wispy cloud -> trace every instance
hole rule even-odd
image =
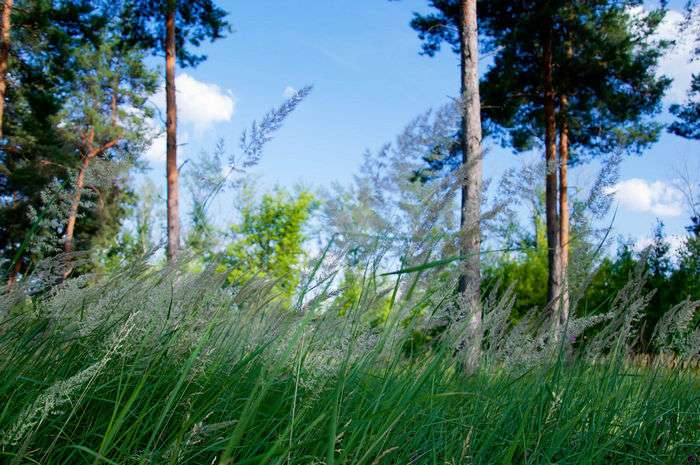
[[[144,156],[145,160],[153,164],[156,164],[164,162],[166,158],[166,133],[160,128],[153,126],[153,133],[158,135],[153,139],[149,148],[145,151]],[[184,160],[187,154],[184,146],[186,146],[190,139],[190,136],[188,132],[178,131],[178,157],[180,160]]]
[[[341,67],[349,70],[355,72],[360,72],[361,68],[340,54],[334,51],[329,50],[322,46],[317,46],[316,49],[319,53],[328,59],[332,62]]]
[[[694,60],[696,44],[695,44],[697,24],[689,26],[691,30],[682,31],[682,26],[685,19],[684,13],[674,10],[669,10],[657,30],[656,39],[674,41],[672,48],[665,53],[659,61],[658,74],[667,76],[673,79],[671,86],[665,98],[667,103],[671,103],[683,101],[688,90],[694,73],[700,73],[700,61]]]
[[[606,194],[613,195],[619,203],[621,208],[634,212],[650,213],[662,217],[673,217],[680,216],[683,212],[683,196],[681,192],[673,186],[662,181],[655,181],[651,182],[644,179],[637,178],[633,178],[622,181],[607,189]]]
[[[283,91],[282,93],[283,97],[288,98],[290,98],[297,94],[297,89],[291,86],[286,86]]]

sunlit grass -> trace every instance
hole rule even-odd
[[[273,302],[261,306],[264,287],[232,294],[207,274],[184,276],[165,271],[122,276],[81,289],[72,286],[52,297],[22,302],[0,322],[0,463],[93,464],[292,464],[489,464],[531,463],[535,464],[687,463],[700,452],[700,378],[695,371],[645,368],[614,356],[592,364],[564,352],[545,362],[528,365],[487,364],[469,376],[458,369],[452,350],[436,348],[409,359],[400,348],[406,335],[391,319],[387,328],[370,328],[362,323],[360,305],[353,314],[340,317],[310,307],[305,314],[280,312]]]

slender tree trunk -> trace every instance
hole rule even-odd
[[[2,8],[2,14],[1,23],[2,29],[0,33],[0,140],[3,136],[4,108],[4,102],[6,90],[6,77],[8,66],[10,43],[11,21],[11,13],[13,6],[13,0],[4,0]]]
[[[71,201],[64,240],[64,252],[70,253],[74,250],[73,243],[74,233],[85,179],[85,175],[91,161],[100,154],[113,147],[117,144],[119,140],[118,136],[103,145],[96,148],[94,146],[94,128],[91,128],[86,138],[85,142],[87,152],[82,159],[75,185],[75,192]],[[68,256],[66,267],[63,273],[63,278],[66,279],[72,270],[71,260]]]
[[[568,178],[569,141],[568,96],[563,93],[560,98],[560,115],[559,156],[559,185],[560,239],[561,280],[562,292],[560,316],[559,321],[562,327],[566,327],[568,321],[570,308],[570,296],[568,284],[569,243],[570,239],[569,234]]]
[[[553,32],[551,26],[546,29],[543,42],[544,90],[545,144],[546,175],[545,192],[546,223],[548,250],[548,303],[551,307],[554,324],[558,327],[558,310],[561,293],[560,276],[559,222],[557,209],[558,197],[556,135],[555,96],[553,84]]]
[[[482,311],[480,297],[480,251],[481,239],[480,232],[482,176],[482,150],[481,145],[482,137],[478,66],[478,34],[476,0],[461,0],[461,15],[460,34],[461,48],[462,138],[461,142],[462,156],[461,174],[462,178],[461,194],[460,237],[460,252],[464,259],[462,270],[459,280],[459,290],[469,311],[468,336],[471,348],[468,353],[466,362],[469,368],[475,367],[480,356]]]
[[[169,4],[169,8],[166,19],[166,103],[167,125],[166,129],[167,135],[166,175],[167,179],[167,223],[168,241],[167,252],[168,258],[171,262],[176,259],[180,244],[179,199],[178,186],[177,147],[176,141],[177,119],[175,77],[176,55],[175,28],[175,2],[171,0]]]
[[[78,211],[84,185],[85,174],[89,165],[90,159],[87,157],[83,157],[76,181],[74,194],[72,199],[68,217],[64,242],[64,251],[70,254],[73,250],[73,240]],[[63,273],[65,273],[67,277],[69,270]]]
[[[6,289],[6,293],[9,294],[12,290],[17,281],[17,277],[21,269],[22,261],[20,257],[15,264],[10,272],[8,277]]]

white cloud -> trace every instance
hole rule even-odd
[[[650,213],[659,216],[673,217],[683,214],[683,195],[679,190],[668,184],[662,181],[656,181],[650,182],[646,180],[637,178],[633,178],[622,181],[607,189],[605,194],[613,194],[615,198],[623,209],[636,212]]]
[[[288,98],[290,98],[296,95],[297,91],[298,90],[291,86],[286,86],[284,90],[283,91],[283,97]]]
[[[150,146],[143,155],[145,159],[152,164],[156,164],[164,162],[166,158],[166,133],[161,129],[156,127],[154,122],[153,133],[158,135],[152,141]],[[177,152],[178,158],[178,163],[182,163],[186,156],[185,146],[190,139],[188,132],[178,132],[178,148]]]
[[[166,134],[162,133],[152,140],[151,144],[144,154],[146,160],[152,163],[156,163],[165,160],[166,152]]]
[[[679,253],[684,246],[687,239],[685,235],[673,234],[665,237],[665,242],[670,246],[670,255],[673,260],[677,260],[679,257]],[[633,246],[633,251],[640,252],[654,244],[654,239],[650,237],[642,237],[635,242]]]
[[[158,163],[164,161],[166,157],[166,141],[165,124],[160,122],[157,118],[152,118],[148,120],[150,136],[152,138],[150,145],[143,155],[146,160],[151,163]]]
[[[685,18],[683,13],[673,10],[669,10],[657,31],[657,38],[676,42],[659,61],[658,75],[664,75],[673,79],[671,86],[665,98],[667,103],[675,103],[683,101],[690,86],[692,73],[700,73],[700,60],[692,60],[696,46],[695,39],[697,35],[694,27],[687,31],[681,31],[682,24]]]
[[[182,131],[183,126],[191,126],[194,130],[194,136],[201,135],[217,123],[230,121],[235,111],[235,101],[230,91],[224,92],[218,85],[199,81],[184,72],[176,77],[178,120],[178,159],[184,159],[184,151],[182,146],[189,140],[189,134]],[[153,134],[157,134],[144,156],[146,160],[152,163],[159,163],[165,160],[166,152],[166,135],[164,131],[164,123],[160,120],[165,118],[165,92],[163,87],[152,97],[152,102],[160,111],[160,118],[151,120]]]
[[[224,92],[218,85],[199,81],[188,74],[184,73],[176,77],[178,123],[192,125],[197,133],[202,133],[217,123],[230,121],[235,111],[235,101],[230,91]],[[162,87],[153,98],[155,104],[165,115],[165,91]]]

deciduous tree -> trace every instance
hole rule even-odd
[[[270,194],[264,194],[259,201],[251,199],[244,204],[241,211],[241,222],[231,228],[235,239],[226,249],[223,263],[227,264],[229,282],[240,284],[257,277],[274,280],[277,296],[286,302],[292,297],[299,280],[299,265],[303,255],[304,227],[312,211],[316,206],[316,200],[309,192],[301,191],[292,196],[281,188]]]

